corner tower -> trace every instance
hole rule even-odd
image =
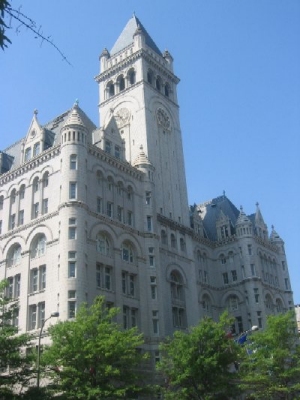
[[[128,22],[110,52],[105,48],[100,57],[100,74],[95,78],[99,85],[100,104],[99,102],[100,124],[103,130],[116,126],[124,142],[125,146],[125,158],[132,165],[139,154],[141,146],[155,169],[152,178],[156,188],[156,212],[185,225],[189,225],[188,205],[184,163],[177,97],[177,86],[179,80],[173,73],[173,59],[168,51],[161,52],[137,17],[133,16]]]

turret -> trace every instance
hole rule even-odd
[[[236,233],[238,237],[247,236],[252,235],[253,233],[252,228],[252,224],[248,217],[246,215],[243,210],[243,208],[241,205],[240,209],[240,213],[237,219],[236,224]]]

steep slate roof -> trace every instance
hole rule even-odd
[[[161,52],[142,24],[138,18],[134,15],[127,23],[125,27],[115,43],[113,47],[110,52],[110,55],[113,55],[117,53],[127,47],[133,43],[133,36],[139,26],[142,31],[145,37],[145,41],[148,47],[149,47],[158,54],[162,56]]]
[[[45,149],[58,145],[60,142],[60,133],[68,118],[74,109],[74,107],[71,109],[61,114],[53,120],[47,123],[42,127],[45,132]],[[5,161],[11,158],[9,156],[13,157],[13,161],[10,169],[15,169],[21,165],[21,151],[22,145],[25,141],[26,137],[20,140],[4,150],[2,153]],[[87,129],[89,138],[91,143],[91,133],[96,129],[96,125],[95,125],[78,105],[76,105],[76,111],[80,118],[82,123]]]
[[[207,235],[209,239],[214,241],[218,239],[216,227],[216,222],[222,212],[230,219],[232,225],[235,226],[238,217],[240,212],[230,200],[224,195],[223,195],[202,204],[198,205],[198,210],[201,210],[200,215],[203,221],[204,228]]]

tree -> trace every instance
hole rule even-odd
[[[250,393],[248,398],[255,399],[270,399],[274,400],[279,399],[294,399],[300,397],[300,356],[299,337],[294,312],[287,312],[289,313],[269,316],[267,320],[267,326],[264,331],[255,333],[251,337],[251,341],[246,343],[245,360],[241,363],[242,383],[242,387]]]
[[[46,36],[43,32],[41,26],[38,26],[36,22],[25,14],[20,11],[21,7],[17,9],[12,8],[10,2],[7,0],[0,0],[0,46],[3,50],[11,44],[11,40],[6,36],[6,31],[11,28],[12,22],[13,21],[17,24],[16,31],[18,34],[22,27],[27,29],[32,32],[35,36],[34,37],[41,40],[41,43],[46,42],[52,46],[62,57],[62,59],[71,65],[67,58],[60,49],[53,41],[50,36]],[[8,25],[5,21],[5,15],[10,19],[10,23]]]
[[[108,399],[127,398],[146,389],[142,378],[138,371],[146,357],[139,349],[143,342],[142,335],[138,334],[136,329],[122,330],[114,320],[118,312],[116,308],[106,309],[104,297],[97,297],[90,308],[85,303],[77,313],[75,320],[71,321],[60,322],[49,329],[52,345],[44,351],[42,363],[52,367],[46,372],[56,386],[55,391],[63,394],[64,399]]]
[[[227,399],[238,392],[237,374],[234,364],[238,358],[239,346],[231,339],[226,335],[226,331],[233,321],[225,312],[220,318],[218,323],[214,322],[211,318],[204,318],[198,325],[194,327],[187,333],[179,331],[175,332],[173,338],[161,345],[162,355],[162,360],[159,364],[158,369],[163,373],[166,382],[165,389],[165,399],[199,399],[203,400],[216,399]]]
[[[15,398],[14,390],[17,386],[20,389],[28,384],[33,375],[32,364],[35,360],[34,355],[25,353],[26,348],[31,346],[32,337],[27,334],[18,334],[18,328],[13,325],[12,323],[16,318],[18,311],[18,306],[17,302],[7,298],[5,295],[8,285],[8,281],[1,281],[0,284],[0,368],[2,372],[0,375],[0,398],[3,399]]]

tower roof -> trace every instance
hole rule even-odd
[[[111,55],[115,54],[122,50],[133,43],[133,37],[137,30],[138,29],[145,37],[145,43],[154,51],[158,54],[163,55],[142,24],[138,18],[134,15],[127,23],[125,27],[112,48],[110,52]]]

